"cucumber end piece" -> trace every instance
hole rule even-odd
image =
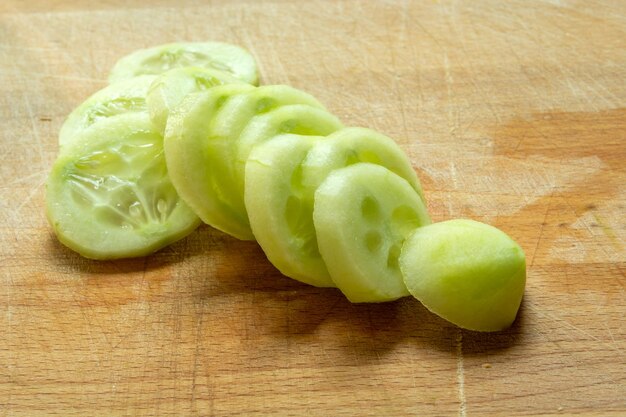
[[[400,265],[406,285],[411,294],[426,306],[429,310],[450,322],[464,329],[487,332],[503,330],[511,325],[515,319],[522,299],[526,280],[526,265],[524,252],[518,244],[497,228],[473,220],[457,219],[433,224],[416,230],[405,242],[400,258]]]

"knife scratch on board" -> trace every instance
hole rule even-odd
[[[465,391],[464,387],[465,383],[465,376],[463,352],[463,335],[462,330],[459,329],[458,334],[456,341],[457,370],[457,381],[459,401],[459,417],[466,417],[467,414],[466,409],[467,408],[466,401]]]

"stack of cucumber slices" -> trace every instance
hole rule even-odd
[[[214,42],[197,43],[174,43],[135,52],[119,60],[109,76],[110,85],[91,96],[68,116],[59,134],[60,151],[47,184],[47,215],[61,243],[90,259],[110,259],[144,256],[188,235],[202,222],[242,240],[256,240],[277,269],[287,276],[317,287],[338,287],[351,302],[384,302],[412,295],[429,309],[460,327],[481,331],[503,330],[514,321],[523,296],[526,273],[524,252],[512,239],[496,228],[470,220],[452,220],[431,225],[422,188],[407,156],[392,139],[367,128],[346,127],[313,96],[286,85],[259,86],[256,65],[250,53],[236,46]]]

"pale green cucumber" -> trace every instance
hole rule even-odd
[[[424,201],[422,188],[418,178],[407,156],[397,144],[397,143],[388,137],[370,129],[358,127],[349,127],[337,131],[328,136],[328,140],[318,141],[308,154],[302,165],[302,182],[304,186],[314,191],[329,174],[336,169],[351,165],[360,162],[367,162],[383,166],[405,179],[418,193]]]
[[[255,147],[250,154],[246,166],[245,193],[245,202],[252,230],[254,235],[270,261],[280,272],[287,276],[308,284],[320,287],[330,287],[334,285],[318,249],[312,215],[313,211],[313,193],[303,187],[301,181],[301,165],[313,145],[324,138],[316,136],[302,136],[287,134],[277,136]]]
[[[308,136],[327,136],[343,127],[338,118],[325,110],[306,105],[290,105],[280,107],[267,113],[254,117],[242,132],[236,143],[236,154],[235,177],[238,192],[243,202],[243,197],[245,177],[245,165],[249,155],[253,148],[263,142],[277,135],[285,133]]]
[[[415,228],[430,224],[430,218],[419,195],[408,182],[386,168],[369,163],[358,163],[334,171],[325,179],[315,193],[313,218],[320,252],[335,284],[351,302],[383,302],[409,295],[398,266],[398,258],[405,239]]]
[[[170,167],[172,174],[178,176],[173,180],[175,185],[191,189],[189,193],[181,190],[181,194],[197,212],[204,222],[237,238],[247,240],[254,239],[249,223],[243,199],[243,186],[237,187],[235,172],[235,163],[238,139],[241,133],[254,116],[267,113],[280,107],[291,104],[307,104],[312,107],[322,108],[321,104],[311,95],[287,86],[278,85],[274,86],[264,86],[223,97],[220,92],[224,87],[219,86],[211,89],[218,91],[208,96],[213,97],[194,111],[197,123],[190,119],[186,120],[183,129],[171,128],[171,134],[166,134],[166,154],[170,162],[170,154],[180,153],[175,157],[185,163],[172,162],[178,166]],[[168,146],[169,136],[181,137],[181,146]],[[200,115],[211,113],[210,122]],[[219,99],[221,103],[219,109],[212,103]],[[183,115],[175,124],[182,127]],[[210,110],[201,110],[202,106],[206,107]],[[208,169],[200,169],[202,165]],[[183,159],[181,153],[186,155]]]
[[[400,257],[400,266],[406,286],[412,295],[423,303],[429,310],[462,328],[479,331],[498,331],[510,326],[515,318],[523,296],[526,277],[525,255],[519,245],[503,232],[494,227],[471,220],[457,219],[433,224],[416,230],[405,242]]]
[[[255,61],[251,54],[239,46],[218,42],[183,42],[181,43],[171,43],[135,51],[119,60],[110,72],[109,79],[111,83],[145,74],[157,75],[175,68],[194,66],[214,69],[226,72],[247,83],[258,84],[258,75]]]
[[[79,133],[75,144],[57,159],[48,180],[46,198],[48,218],[60,242],[86,257],[96,259],[113,259],[147,255],[185,236],[198,226],[200,220],[179,197],[169,178],[163,153],[162,136],[152,128],[148,113],[129,113],[105,120]]]
[[[183,67],[170,70],[158,76],[151,85],[147,93],[146,101],[148,110],[152,121],[159,132],[164,132],[168,116],[173,109],[178,106],[184,97],[191,93],[202,91],[215,86],[225,84],[239,84],[244,82],[225,72],[209,68],[193,67]]]
[[[133,112],[143,112],[147,111],[146,96],[149,88],[156,76],[146,75],[130,80],[121,81],[110,85],[96,92],[70,113],[61,127],[59,135],[59,144],[62,149],[71,144],[75,136],[92,125],[102,120],[122,114]]]
[[[181,197],[198,215],[207,224],[241,239],[254,239],[248,227],[244,230],[238,229],[239,223],[247,224],[247,219],[237,219],[237,213],[233,213],[229,205],[223,202],[229,199],[228,195],[216,194],[215,190],[220,189],[217,184],[227,183],[232,176],[227,169],[233,162],[212,158],[214,151],[211,145],[214,139],[211,133],[211,126],[217,112],[229,97],[256,88],[245,84],[227,84],[215,87],[203,92],[188,94],[171,114],[167,122],[164,144],[166,159],[171,180]],[[226,193],[234,193],[234,189],[224,188]]]

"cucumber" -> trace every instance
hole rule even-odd
[[[417,192],[425,203],[421,185],[417,176],[412,167],[409,159],[396,142],[388,137],[370,129],[358,127],[352,127],[339,130],[328,136],[328,140],[318,141],[308,154],[302,165],[302,183],[313,192],[324,181],[328,174],[336,169],[351,165],[360,162],[367,162],[383,166],[405,179]]]
[[[104,119],[131,112],[145,112],[147,108],[146,99],[147,92],[156,76],[146,75],[130,80],[121,81],[110,85],[96,92],[70,113],[61,127],[59,135],[59,143],[61,150],[71,144],[76,135],[92,125]]]
[[[234,206],[244,209],[240,214],[241,218],[249,219],[244,199],[245,187],[245,167],[250,153],[254,147],[275,136],[286,133],[303,136],[325,136],[342,127],[340,121],[333,115],[322,109],[306,105],[290,105],[280,107],[265,114],[255,116],[242,132],[235,144],[236,148],[236,155],[233,176],[235,189],[233,196],[236,200]],[[250,227],[248,219],[247,225]]]
[[[241,133],[254,116],[266,113],[289,104],[307,104],[311,107],[324,108],[317,100],[308,94],[288,86],[276,85],[243,90],[229,95],[221,94],[225,87],[220,86],[212,88],[203,103],[198,103],[191,117],[186,117],[185,112],[180,112],[172,126],[168,126],[165,138],[166,155],[174,183],[184,199],[192,206],[204,222],[237,238],[245,240],[253,240],[254,236],[250,227],[243,199],[243,178],[239,187],[235,182],[235,162],[238,140]],[[221,104],[219,108],[213,103],[219,100]]]
[[[247,83],[258,84],[258,78],[256,64],[251,54],[243,48],[237,46],[219,42],[184,42],[182,43],[171,43],[145,49],[138,50],[120,59],[114,66],[109,75],[109,82],[113,83],[117,81],[131,78],[145,74],[157,75],[174,68],[193,66],[209,68],[226,72]]]
[[[214,158],[214,143],[218,139],[210,132],[215,115],[229,97],[256,88],[246,84],[228,84],[215,87],[203,92],[189,94],[169,116],[164,139],[164,149],[170,177],[180,196],[198,215],[207,224],[241,239],[254,239],[248,227],[243,229],[238,225],[242,223],[247,224],[247,219],[239,219],[227,203],[230,199],[229,193],[234,193],[233,188],[228,186],[232,173],[227,169],[231,164],[228,153],[223,154],[225,159]]]
[[[48,219],[60,241],[73,250],[88,258],[99,259],[113,259],[147,255],[185,236],[196,228],[201,221],[179,197],[168,176],[163,153],[162,136],[152,128],[148,113],[130,113],[107,119],[77,134],[75,145],[67,149],[54,164],[47,184],[46,199]]]
[[[208,68],[192,67],[184,67],[170,70],[158,76],[153,82],[148,90],[146,98],[147,107],[152,121],[159,132],[164,133],[168,116],[172,109],[179,105],[183,98],[187,95],[194,92],[202,91],[215,86],[225,84],[240,84],[244,82],[225,72]]]
[[[271,263],[284,275],[308,284],[320,287],[332,287],[335,286],[319,253],[313,221],[313,193],[301,184],[302,163],[313,145],[324,138],[316,136],[303,136],[286,134],[277,136],[255,147],[248,158],[245,171],[245,203],[253,233]]]
[[[433,224],[416,230],[406,241],[401,251],[400,266],[407,287],[410,293],[434,313],[463,328],[479,331],[498,331],[510,326],[515,318],[523,296],[526,277],[525,255],[519,245],[503,232],[494,227],[471,220],[457,219]]]
[[[384,167],[369,163],[359,163],[334,171],[325,179],[315,193],[313,218],[320,252],[334,282],[351,302],[383,302],[409,295],[398,266],[398,259],[402,245],[407,236],[416,228],[431,223],[425,207],[419,195],[406,180]]]
[[[279,135],[253,148],[245,167],[245,203],[253,233],[270,261],[285,275],[315,286],[334,286],[318,248],[313,221],[313,200],[316,189],[332,171],[359,162],[370,162],[384,166],[407,180],[420,195],[422,190],[416,175],[406,156],[393,140],[372,130],[361,128],[344,128],[324,137],[289,135]]]
[[[325,110],[306,105],[299,104],[280,107],[265,114],[254,117],[242,132],[236,143],[236,155],[235,176],[238,192],[243,201],[245,174],[245,165],[252,149],[259,144],[279,134],[290,133],[307,136],[326,136],[342,128],[342,124],[336,117]]]

